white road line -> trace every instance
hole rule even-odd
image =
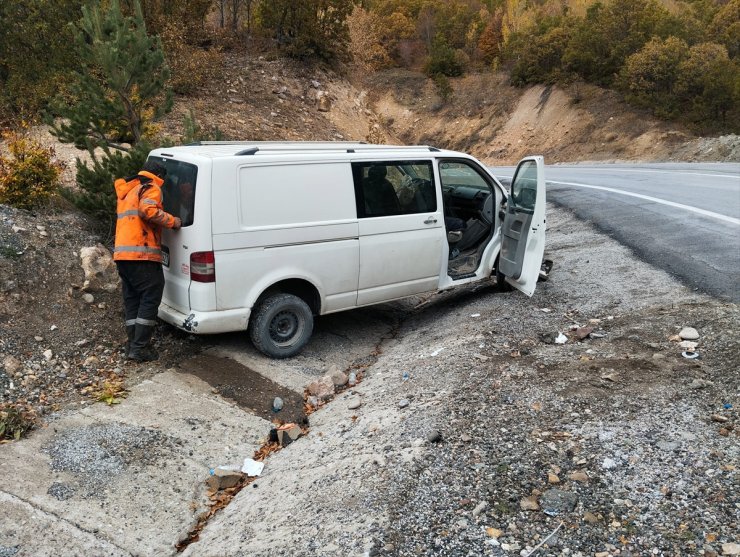
[[[715,178],[728,178],[737,181],[740,186],[740,175],[705,173],[690,171],[684,171],[679,169],[671,170],[645,169],[627,169],[609,168],[594,166],[562,167],[556,166],[552,168],[565,168],[576,169],[595,170],[611,172],[651,173],[674,174],[712,177]]]
[[[547,180],[547,183],[571,186],[575,186],[584,188],[600,190],[619,194],[637,198],[689,211],[708,217],[738,225],[740,225],[740,219],[686,205],[673,202],[662,199],[608,187],[569,182]]]

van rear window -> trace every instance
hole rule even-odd
[[[163,206],[165,211],[181,219],[183,227],[192,225],[194,220],[194,209],[195,191],[197,176],[197,166],[189,163],[161,157],[149,157],[167,168],[167,174],[162,188],[163,196]]]

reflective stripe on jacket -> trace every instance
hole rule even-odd
[[[175,224],[175,217],[163,211],[161,187],[164,181],[155,175],[142,170],[136,177],[127,180],[119,179],[115,181],[117,200],[117,220],[113,260],[147,260],[161,263],[162,259],[160,243],[161,227],[173,228]]]

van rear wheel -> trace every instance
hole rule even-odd
[[[257,349],[266,355],[273,358],[289,358],[299,353],[306,344],[311,336],[313,328],[313,315],[309,306],[304,300],[292,294],[278,293],[269,296],[262,300],[252,317],[249,331],[251,340]]]

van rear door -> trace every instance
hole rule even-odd
[[[209,188],[210,166],[177,160],[167,156],[154,156],[155,159],[166,167],[168,172],[162,189],[164,210],[182,220],[181,230],[162,229],[163,266],[165,278],[165,286],[162,302],[184,314],[191,312],[191,254],[198,252],[208,252],[212,250]]]
[[[507,201],[507,206],[502,231],[502,244],[499,262],[499,271],[506,276],[506,281],[514,287],[530,296],[534,293],[544,253],[546,217],[545,213],[546,195],[543,156],[524,158],[519,162],[511,186],[511,193]]]

